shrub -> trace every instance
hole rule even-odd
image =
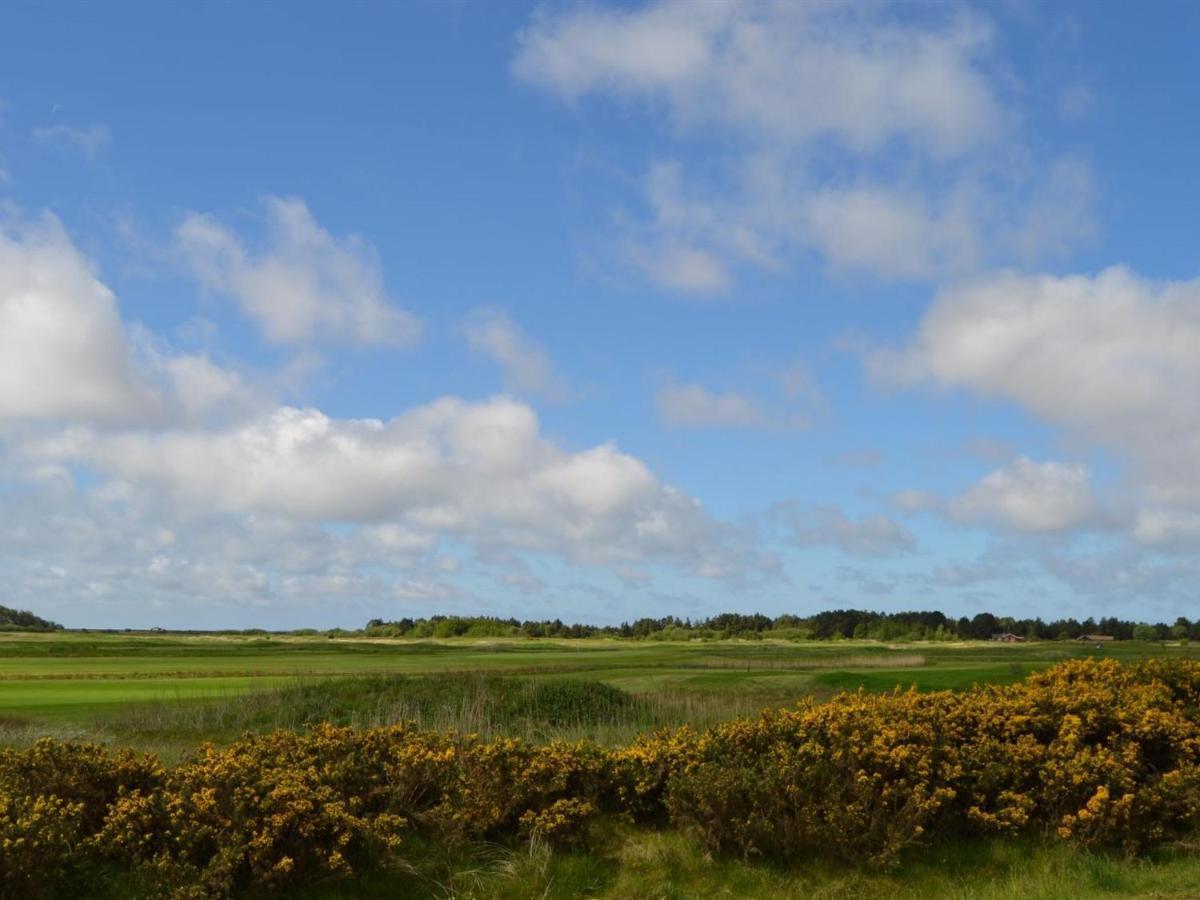
[[[700,763],[671,777],[666,802],[674,822],[696,832],[712,850],[783,856],[815,851],[850,859],[887,863],[945,817],[948,802],[957,794],[951,785],[957,776],[956,737],[945,728],[946,710],[954,695],[919,695],[914,692],[872,696],[859,692],[822,704],[806,703],[796,710],[779,711],[715,727],[702,743]]]
[[[1119,847],[1131,852],[1193,833],[1200,824],[1200,664],[1156,660],[1129,667],[1109,660],[1066,662],[1015,685],[938,693],[845,694],[722,724],[701,733],[687,727],[650,734],[612,751],[585,742],[538,744],[398,726],[364,729],[326,725],[245,737],[225,747],[206,745],[169,771],[152,756],[43,739],[27,749],[0,751],[0,895],[76,892],[89,868],[109,866],[132,871],[150,893],[184,897],[224,896],[248,889],[290,890],[328,878],[402,862],[407,847],[462,841],[527,839],[558,845],[579,844],[598,813],[688,829],[713,852],[784,857],[816,853],[880,865],[893,864],[908,847],[929,837],[1031,832],[1092,847]],[[579,697],[567,691],[544,701],[568,712]]]
[[[64,878],[72,849],[78,838],[84,804],[64,800],[54,796],[13,796],[0,790],[0,896],[34,896],[40,886],[55,884]]]

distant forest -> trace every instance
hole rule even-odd
[[[707,618],[647,617],[615,625],[568,624],[558,619],[525,621],[484,616],[435,615],[427,618],[373,619],[362,629],[294,629],[286,632],[260,629],[229,629],[205,631],[148,629],[158,633],[202,633],[254,635],[289,634],[300,636],[441,638],[454,637],[547,637],[577,639],[596,637],[659,640],[715,639],[724,638],[802,640],[867,639],[889,641],[922,640],[985,640],[1007,632],[1028,640],[1068,640],[1087,635],[1106,635],[1117,640],[1200,640],[1200,622],[1181,616],[1171,624],[1138,622],[1111,617],[1044,621],[1040,618],[1021,619],[984,612],[970,617],[951,618],[938,611],[911,611],[890,613],[848,609],[826,611],[806,616],[787,614],[772,617],[760,614],[724,613]],[[27,611],[0,606],[0,631],[60,631],[64,627]],[[129,633],[140,629],[84,629],[84,631]]]
[[[0,605],[0,631],[27,631],[44,632],[62,630],[63,626],[53,622],[43,619],[29,611],[13,609]]]
[[[569,638],[604,637],[669,640],[674,639],[769,638],[797,640],[864,639],[889,640],[985,640],[1001,633],[1011,633],[1030,640],[1066,640],[1094,634],[1108,635],[1117,640],[1200,640],[1200,623],[1180,616],[1173,624],[1134,622],[1111,617],[1080,620],[1072,618],[1049,621],[998,616],[986,612],[956,619],[935,611],[885,613],[859,610],[832,610],[808,616],[725,613],[708,618],[692,620],[673,617],[644,618],[614,626],[567,624],[561,621],[524,621],[486,617],[438,616],[427,618],[403,618],[395,621],[371,620],[363,631],[369,636],[426,638],[431,637],[494,637],[517,636]]]

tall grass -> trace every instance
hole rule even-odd
[[[423,729],[478,734],[485,737],[508,736],[534,741],[589,739],[610,745],[625,742],[646,731],[687,723],[703,727],[741,715],[753,714],[765,705],[763,695],[738,691],[693,691],[669,688],[642,695],[629,694],[603,682],[561,678],[526,678],[480,673],[458,673],[421,676],[371,675],[313,681],[307,680],[204,700],[169,699],[132,705],[92,719],[90,738],[136,745],[172,757],[201,741],[227,742],[243,733],[301,728],[308,723],[328,722],[364,728],[411,721]]]

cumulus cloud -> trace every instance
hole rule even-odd
[[[846,4],[721,3],[662,0],[634,9],[571,8],[538,14],[520,36],[515,75],[571,99],[601,91],[651,100],[665,100],[677,121],[685,127],[714,122],[744,133],[763,135],[794,145],[826,135],[857,151],[874,150],[893,137],[903,137],[944,155],[954,155],[990,138],[1001,115],[992,91],[976,62],[990,41],[990,29],[982,21],[961,14],[935,30],[903,25],[861,6]]]
[[[449,536],[518,551],[550,552],[573,561],[601,565],[660,561],[714,578],[744,572],[750,562],[738,533],[710,518],[693,498],[659,481],[642,462],[608,443],[572,453],[542,436],[532,409],[506,397],[475,405],[445,397],[391,420],[336,420],[314,409],[281,408],[267,416],[232,427],[100,434],[83,428],[27,444],[23,453],[32,460],[82,463],[118,482],[145,489],[181,510],[276,517],[296,521],[401,525],[400,532],[376,532],[376,540],[418,540],[418,536]]]
[[[524,591],[543,584],[532,562],[544,558],[631,572],[667,567],[706,579],[771,574],[772,565],[743,530],[712,518],[693,497],[659,480],[643,462],[608,443],[573,451],[544,436],[532,408],[504,396],[479,404],[446,397],[391,419],[337,419],[315,409],[279,406],[267,378],[218,362],[210,350],[184,353],[136,323],[123,323],[114,297],[53,218],[30,224],[4,222],[0,232],[0,421],[22,425],[5,429],[0,447],[0,488],[10,500],[0,531],[0,561],[10,598],[65,597],[63,618],[86,622],[94,602],[111,615],[161,610],[169,622],[205,622],[204,605],[222,604],[223,614],[283,603],[329,622],[331,603],[437,602],[461,596],[458,553],[474,554],[475,570]],[[501,318],[477,319],[473,337],[527,388],[553,392],[557,376],[549,365],[519,368],[537,347]]]
[[[992,73],[992,27],[983,15],[943,7],[929,15],[907,17],[879,4],[744,2],[657,1],[619,9],[575,6],[536,13],[520,36],[514,76],[575,104],[595,94],[643,103],[651,115],[664,111],[677,134],[716,136],[719,148],[702,169],[661,158],[646,161],[641,216],[624,216],[624,260],[662,288],[696,295],[727,291],[741,266],[776,270],[813,249],[835,270],[864,271],[883,278],[926,279],[973,270],[985,262],[1059,255],[1094,234],[1094,186],[1084,161],[1038,159],[1022,145],[1017,122],[1001,98],[1003,80]]]
[[[1096,522],[1099,511],[1092,493],[1090,473],[1086,466],[1049,462],[1039,463],[1021,456],[1008,465],[987,475],[963,494],[949,501],[946,508],[948,515],[957,521],[1025,532],[1063,532]]]
[[[378,541],[370,528],[336,532],[315,523],[257,514],[185,514],[129,483],[110,481],[91,487],[76,483],[67,467],[39,463],[21,470],[10,460],[2,473],[7,483],[19,487],[6,494],[6,515],[0,518],[0,557],[6,602],[25,608],[35,608],[71,625],[111,627],[115,623],[212,627],[215,620],[231,626],[262,624],[262,617],[278,618],[284,608],[296,623],[329,626],[364,620],[399,603],[444,601],[460,594],[426,543]]]
[[[1092,276],[994,274],[941,290],[906,349],[876,353],[868,359],[875,376],[899,384],[929,383],[1014,402],[1044,422],[1062,428],[1077,439],[1111,450],[1129,465],[1131,479],[1143,506],[1163,511],[1200,511],[1200,483],[1194,463],[1200,452],[1200,281],[1153,282],[1119,266]],[[1078,476],[1062,470],[1056,474],[1078,480]],[[1154,534],[1157,528],[1147,525],[1143,533]]]
[[[837,507],[824,505],[804,506],[794,501],[778,504],[770,510],[769,518],[783,529],[785,539],[799,546],[833,546],[850,555],[864,557],[884,556],[914,551],[917,546],[917,539],[906,527],[883,514],[867,514],[855,519]]]
[[[273,344],[299,345],[331,341],[353,344],[407,346],[419,339],[421,323],[410,313],[397,307],[386,293],[380,263],[372,246],[354,235],[338,239],[319,225],[301,199],[270,197],[264,201],[268,238],[265,247],[251,250],[240,236],[210,215],[190,214],[175,231],[176,246],[199,280],[211,289],[231,295]]]
[[[815,191],[803,204],[805,229],[810,239],[834,269],[865,269],[886,277],[901,278],[921,278],[935,272],[966,267],[978,258],[977,235],[972,209],[964,205],[938,210],[930,209],[927,199],[916,190],[868,184],[849,188],[828,188]]]
[[[571,393],[567,381],[557,370],[548,352],[528,335],[505,313],[495,310],[476,310],[465,322],[464,331],[468,344],[472,350],[489,358],[501,367],[506,388],[511,391],[539,395],[549,400],[560,401],[567,399]]]
[[[116,423],[153,418],[161,409],[161,396],[142,378],[134,365],[129,337],[121,320],[114,295],[97,277],[88,261],[78,252],[56,218],[48,215],[33,223],[0,222],[0,420],[68,419],[92,422]]]
[[[696,384],[664,386],[656,395],[656,404],[659,415],[663,422],[671,426],[693,428],[731,428],[764,426],[768,421],[764,412],[751,400],[737,392],[715,392]]]

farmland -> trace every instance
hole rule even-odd
[[[1117,642],[1103,646],[1049,641],[1023,644],[844,641],[705,641],[497,639],[399,640],[317,636],[70,633],[0,635],[0,745],[28,749],[42,736],[150,751],[169,766],[186,765],[204,740],[232,746],[246,733],[301,732],[315,722],[371,730],[411,721],[422,734],[474,733],[484,742],[516,737],[535,748],[560,740],[593,742],[622,760],[644,735],[689,724],[701,729],[809,698],[822,701],[859,688],[879,694],[914,686],[919,692],[964,691],[977,684],[1011,684],[1068,660],[1197,660],[1200,648],[1184,644]],[[774,897],[1039,897],[1082,896],[1193,896],[1200,868],[1190,851],[1155,844],[1132,861],[1105,848],[1048,841],[1029,829],[1006,837],[972,836],[906,845],[888,866],[840,864],[822,854],[766,857],[704,845],[703,828],[665,829],[648,819],[623,815],[593,821],[586,846],[517,838],[449,841],[415,837],[421,863],[344,878],[334,875],[289,888],[289,896],[341,896],[518,897],[691,897],[705,894]],[[252,742],[233,752],[258,756],[271,751]],[[137,890],[117,882],[118,896]]]

